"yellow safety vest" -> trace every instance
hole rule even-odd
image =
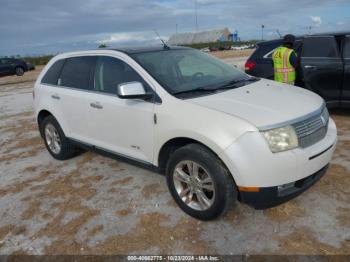
[[[296,78],[296,74],[295,69],[290,63],[290,55],[292,54],[293,50],[285,47],[281,47],[276,48],[272,56],[273,61],[274,65],[274,80],[280,82],[288,84],[294,85],[295,80]]]

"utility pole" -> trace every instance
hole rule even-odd
[[[311,32],[312,27],[310,25],[308,28],[308,33],[310,36]]]
[[[178,33],[178,24],[176,22],[176,36]]]
[[[261,31],[262,29],[261,34],[261,39],[263,42],[264,38],[264,27],[266,26],[262,25],[261,26]]]
[[[197,5],[197,0],[194,0],[195,14],[195,30],[197,33],[198,29],[198,20]]]

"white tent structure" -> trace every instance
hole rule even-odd
[[[208,43],[220,41],[229,41],[231,33],[228,28],[222,28],[224,29],[219,29],[206,31],[195,33],[181,33],[170,36],[170,37],[167,43],[170,45],[184,45],[202,43]]]

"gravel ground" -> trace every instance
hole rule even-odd
[[[201,222],[186,215],[177,207],[167,190],[166,183],[163,176],[137,167],[88,152],[70,160],[62,162],[54,160],[45,149],[36,127],[32,106],[32,93],[33,81],[41,68],[22,77],[6,77],[0,79],[0,172],[1,176],[0,193],[0,254],[213,254],[350,254],[350,111],[333,111],[332,115],[339,129],[339,140],[333,161],[326,176],[309,190],[297,198],[275,208],[259,211],[238,203],[225,217],[209,222]],[[228,62],[242,66],[243,59],[226,58]]]

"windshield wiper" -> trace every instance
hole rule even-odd
[[[202,87],[199,87],[197,88],[186,90],[181,91],[172,93],[172,95],[176,95],[188,93],[197,92],[210,92],[215,91],[215,89],[211,89]]]
[[[250,82],[255,82],[261,79],[254,77],[248,77],[250,78],[245,78],[231,81],[217,88],[216,90],[223,89],[228,89],[236,87],[239,84]]]
[[[250,77],[248,78],[234,80],[219,86],[220,87],[214,87],[216,88],[205,86],[207,87],[200,87],[192,89],[172,93],[173,95],[177,95],[181,94],[197,92],[213,92],[221,90],[230,89],[237,87],[238,84],[249,82],[254,82],[260,80],[259,78],[254,77]]]

